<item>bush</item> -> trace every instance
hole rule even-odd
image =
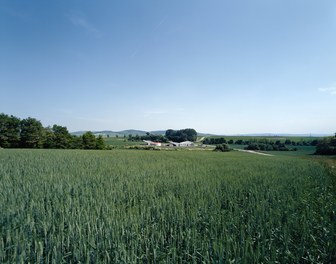
[[[229,146],[230,145],[228,145],[224,143],[225,144],[216,145],[215,149],[214,150],[214,151],[221,152],[227,152],[231,150]]]
[[[318,155],[336,155],[336,137],[332,138],[326,138],[319,142],[316,147],[316,151],[315,154]]]

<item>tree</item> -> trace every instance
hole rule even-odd
[[[197,137],[197,133],[194,129],[190,128],[188,128],[186,129],[178,130],[168,129],[165,134],[165,135],[169,140],[177,142],[182,142],[187,140],[192,141],[196,141]]]
[[[19,147],[20,143],[20,119],[14,116],[9,116],[4,114],[0,114],[0,147],[11,148]]]
[[[54,134],[54,147],[60,149],[65,149],[70,148],[71,144],[71,136],[66,127],[60,126],[55,124],[54,126],[53,124],[52,130]]]
[[[70,148],[75,149],[83,149],[83,141],[82,136],[78,136],[72,135],[71,138],[71,144]]]
[[[235,142],[235,144],[240,145],[242,145],[244,143],[243,140],[239,139]]]
[[[83,148],[86,149],[95,149],[96,147],[96,140],[95,136],[92,132],[88,131],[89,132],[85,132],[82,136],[82,140]]]
[[[260,150],[259,144],[257,143],[252,143],[250,144],[244,149],[249,150]]]
[[[246,150],[253,150],[270,151],[283,151],[296,150],[294,149],[289,149],[284,145],[286,144],[281,143],[278,145],[271,142],[267,143],[261,143],[251,142],[253,143],[249,143],[247,147],[243,148]]]
[[[22,120],[14,116],[9,116],[3,113],[0,113],[0,147],[9,148],[21,147],[24,148],[55,148],[66,149],[70,148],[75,149],[106,149],[105,141],[101,135],[97,140],[95,136],[92,132],[88,132],[81,136],[72,136],[65,126],[55,125],[44,128],[39,120],[29,117]]]
[[[311,146],[317,146],[318,142],[318,141],[316,138],[314,141],[313,139],[310,143]]]
[[[100,149],[101,150],[106,148],[105,142],[102,136],[100,134],[96,140],[96,149]]]
[[[44,129],[40,121],[39,121],[34,118],[30,118],[30,117],[21,121],[21,131],[20,135],[21,141],[21,147],[26,148],[40,148],[44,145],[43,144]]]
[[[192,141],[196,141],[197,139],[197,134],[196,130],[191,128],[187,128],[187,129],[182,130],[184,134],[185,133],[187,136],[187,140]]]
[[[336,137],[328,137],[330,138],[325,138],[318,143],[316,147],[316,151],[315,154],[320,155],[336,155]]]
[[[44,129],[44,137],[43,148],[55,148],[55,136],[53,131],[51,127],[49,126]]]
[[[215,138],[211,137],[212,138],[205,138],[205,140],[203,140],[203,144],[218,145],[225,143],[227,143],[226,139],[222,137],[218,138],[219,137]],[[230,141],[232,142],[231,145],[233,142],[233,140]]]
[[[214,151],[223,152],[227,152],[231,150],[229,146],[230,145],[228,145],[225,143],[217,145],[216,146],[214,150]]]

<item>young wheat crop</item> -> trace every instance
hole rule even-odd
[[[225,153],[177,151],[179,152],[117,150],[107,151],[42,150],[1,150],[0,155],[0,263],[234,263],[335,263],[336,246],[335,181],[323,166],[311,161],[290,157],[266,157],[235,152]]]

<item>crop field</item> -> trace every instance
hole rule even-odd
[[[116,150],[106,151],[65,150],[15,150],[1,149],[0,157],[0,263],[336,263],[336,174],[333,166],[335,159],[329,159],[327,165],[323,165],[323,159],[303,159],[298,157],[280,156],[269,157],[237,152],[217,153],[210,151],[172,151]]]

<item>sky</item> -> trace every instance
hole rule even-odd
[[[110,130],[139,129],[147,131],[171,129],[193,128],[200,132],[219,134],[272,133],[314,133],[333,134],[336,130],[336,1],[332,0],[159,0],[29,0],[0,0],[0,112],[22,118],[33,117],[41,121],[44,126],[56,124],[66,126],[69,131],[88,130]]]

